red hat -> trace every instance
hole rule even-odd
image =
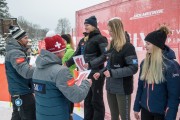
[[[45,38],[45,42],[46,50],[51,51],[49,52],[56,53],[62,51],[66,49],[66,46],[63,39],[62,40],[61,36],[57,35],[51,37],[47,37]]]

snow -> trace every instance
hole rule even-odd
[[[0,114],[1,120],[10,120],[11,119],[12,109],[10,102],[2,102],[1,100],[0,105]]]
[[[9,102],[4,102],[0,101],[0,114],[1,120],[10,120],[11,119],[12,109],[12,104]],[[74,113],[77,113],[73,115],[74,119],[76,120],[80,120],[81,117],[83,117],[83,113],[82,110],[83,112],[82,108],[80,111],[80,108],[75,108],[74,111]],[[76,117],[79,116],[78,118]]]
[[[4,64],[5,58],[5,57],[0,55],[0,64]]]

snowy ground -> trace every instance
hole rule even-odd
[[[0,120],[10,120],[11,119],[12,109],[10,106],[9,102],[8,104],[1,106],[0,107],[0,117],[1,119]],[[80,115],[77,117],[77,115],[73,117],[76,118],[73,120],[83,120],[83,119],[79,117],[79,116],[84,116],[81,114],[77,114]],[[76,113],[80,113],[78,111],[80,110],[76,109],[73,111]],[[176,120],[180,120],[180,117],[178,112],[178,116]],[[134,120],[136,119],[131,119]],[[7,107],[8,106],[10,107]]]
[[[1,120],[10,120],[12,111],[11,104],[6,102],[0,102],[0,116]]]
[[[5,59],[4,56],[0,55],[0,64],[3,64]]]
[[[2,102],[1,100],[0,105],[0,120],[10,120],[11,119],[12,109],[11,104],[8,102]],[[83,116],[83,112],[80,112],[79,108],[75,108],[74,111],[74,112],[78,114],[74,114],[73,118],[74,116],[74,120],[83,120],[81,117]]]

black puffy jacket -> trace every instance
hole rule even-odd
[[[93,32],[89,33],[89,37],[87,41],[84,40],[84,38],[81,39],[76,50],[74,54],[66,63],[67,67],[69,67],[74,64],[74,62],[73,57],[76,56],[80,55],[84,55],[85,62],[89,64],[89,69],[91,69],[93,73],[94,73],[98,71],[104,67],[104,63],[106,60],[106,55],[105,57],[104,53],[106,50],[106,48],[108,44],[107,38],[101,35],[100,31],[98,30],[94,30]]]

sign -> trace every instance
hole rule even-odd
[[[80,86],[83,80],[87,79],[89,75],[91,72],[91,70],[88,70],[80,72],[77,79],[75,80],[77,81],[76,84],[78,86]]]
[[[81,55],[73,57],[75,63],[78,68],[79,71],[83,71],[87,70],[84,66],[85,63],[83,55]]]

